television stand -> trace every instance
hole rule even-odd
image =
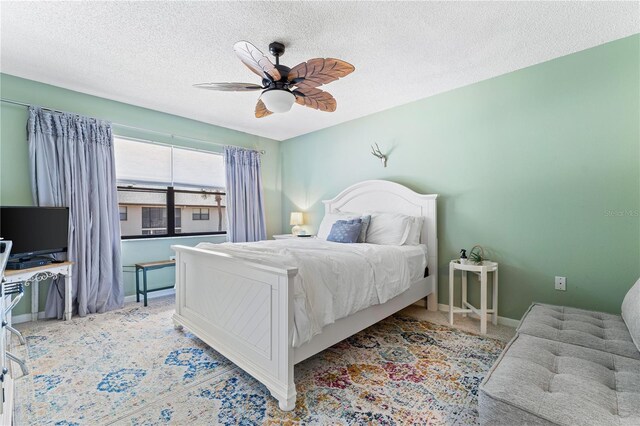
[[[72,287],[71,283],[72,269],[73,262],[65,261],[65,262],[24,269],[9,270],[5,270],[4,279],[4,283],[14,283],[23,282],[26,287],[33,283],[31,296],[32,306],[31,313],[32,317],[32,321],[37,321],[39,309],[39,283],[48,279],[63,276],[65,284],[64,293],[64,313],[63,318],[70,321],[72,314]]]

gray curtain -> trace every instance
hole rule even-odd
[[[226,177],[226,189],[228,225],[228,236],[230,242],[252,242],[266,239],[266,232],[263,190],[262,185],[260,152],[231,146],[226,146],[224,150]]]
[[[68,250],[67,258],[74,262],[72,279],[74,308],[80,316],[108,311],[123,306],[124,299],[121,269],[120,233],[112,131],[110,123],[73,114],[44,110],[39,107],[29,107],[28,138],[32,192],[35,204],[39,206],[64,206],[70,209]],[[56,285],[50,285],[45,312],[47,318],[61,318],[64,310],[63,283],[59,283],[60,291]]]

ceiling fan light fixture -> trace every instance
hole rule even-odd
[[[291,108],[295,101],[295,95],[288,90],[280,89],[270,89],[263,92],[260,99],[264,102],[265,105],[268,110],[274,113],[281,113],[288,112]]]
[[[269,45],[270,52],[276,57],[275,65],[254,45],[246,41],[240,41],[234,44],[234,51],[243,64],[261,78],[262,85],[250,83],[204,83],[193,85],[197,88],[220,91],[263,91],[255,106],[254,114],[257,119],[267,117],[275,113],[284,113],[289,111],[294,103],[317,110],[327,112],[336,111],[337,103],[332,94],[317,88],[345,77],[355,70],[354,66],[342,60],[333,58],[314,58],[290,68],[280,64],[279,59],[284,54],[285,48],[284,44],[275,41]]]

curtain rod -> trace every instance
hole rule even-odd
[[[154,133],[159,135],[168,136],[173,139],[175,138],[188,140],[210,144],[218,146],[236,146],[234,145],[226,144],[200,139],[172,134],[170,133],[157,131],[123,124],[112,122],[112,124],[118,127],[131,129],[132,130]],[[1,102],[12,104],[25,107],[29,107],[32,105],[30,104],[6,98],[0,98]],[[66,112],[53,109],[45,107],[40,107],[43,109],[49,111],[61,113],[68,113]],[[264,154],[267,152],[264,150],[257,150],[260,154]]]

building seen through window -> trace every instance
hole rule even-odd
[[[116,168],[121,231],[122,238],[222,233],[226,233],[226,196],[224,192],[224,161],[220,154],[155,144],[147,142],[115,138]]]

